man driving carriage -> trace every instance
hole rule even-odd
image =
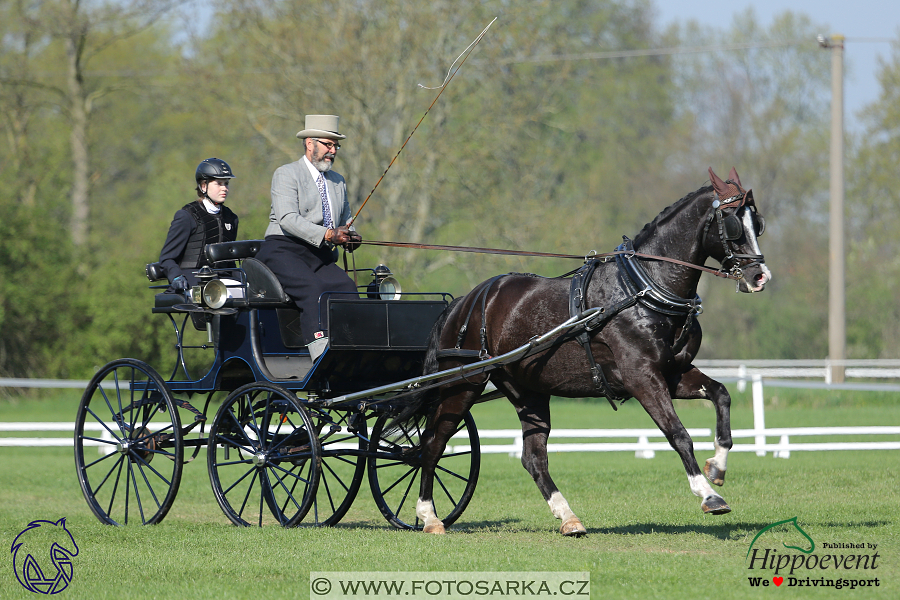
[[[286,293],[300,309],[302,334],[314,361],[327,345],[327,323],[320,321],[319,298],[327,292],[356,297],[356,285],[337,263],[337,246],[343,246],[352,252],[361,242],[361,236],[348,225],[351,215],[344,178],[331,170],[342,140],[347,138],[338,132],[339,117],[334,115],[306,115],[304,129],[296,134],[304,143],[304,155],[300,160],[278,167],[272,178],[270,220],[265,235],[265,240],[256,256],[274,273]]]
[[[224,160],[217,158],[207,158],[199,164],[195,173],[197,199],[187,204],[175,213],[158,260],[163,267],[170,286],[170,291],[184,292],[198,283],[192,272],[204,266],[210,266],[204,252],[205,245],[213,243],[236,241],[239,217],[224,204],[228,194],[230,180],[236,177],[229,166]],[[232,263],[224,266],[236,266]]]

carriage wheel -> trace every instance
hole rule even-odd
[[[313,506],[306,518],[306,522],[318,526],[333,526],[341,520],[350,508],[360,488],[365,469],[365,454],[369,445],[365,415],[360,412],[322,408],[312,408],[310,414],[314,428],[318,433],[322,454],[319,483]]]
[[[403,529],[422,529],[423,524],[416,515],[416,503],[419,493],[421,450],[419,444],[421,425],[415,420],[390,427],[391,417],[383,415],[378,418],[372,432],[368,462],[370,487],[377,506],[391,525]],[[436,466],[433,497],[436,512],[446,527],[455,522],[465,509],[473,495],[480,470],[480,444],[474,420],[467,412]]]
[[[319,476],[320,446],[306,409],[300,405],[293,393],[278,385],[263,382],[247,384],[231,393],[219,408],[210,430],[208,453],[208,469],[211,483],[216,499],[226,516],[237,525],[250,526],[276,523],[286,527],[297,525],[308,512],[314,500]]]
[[[92,378],[80,401],[75,424],[75,459],[78,478],[89,507],[101,522],[113,525],[126,525],[130,523],[154,524],[161,522],[171,507],[180,485],[183,463],[183,450],[179,416],[170,391],[159,374],[143,362],[132,359],[120,359],[107,364]]]

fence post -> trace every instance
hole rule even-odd
[[[738,375],[737,390],[742,393],[746,390],[747,366],[741,363],[738,368]]]
[[[765,430],[764,403],[762,376],[755,373],[752,377],[752,386],[753,406],[754,420],[755,442],[758,448],[762,448],[766,443]],[[757,449],[756,455],[761,457],[766,455],[765,449]]]
[[[655,451],[651,449],[647,448],[645,449],[638,449],[635,453],[635,458],[640,458],[651,459],[655,457]],[[639,436],[638,441],[638,445],[649,445],[649,440],[647,436]]]

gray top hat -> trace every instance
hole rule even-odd
[[[347,136],[338,133],[338,127],[339,117],[335,115],[307,115],[305,118],[305,129],[297,133],[295,137],[302,138],[306,138],[311,137],[315,138],[338,139],[345,139]]]

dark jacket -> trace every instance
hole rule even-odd
[[[167,279],[171,284],[177,276],[184,275],[191,286],[198,282],[191,272],[205,266],[211,266],[204,253],[205,244],[232,241],[236,241],[239,217],[224,204],[218,214],[209,214],[201,202],[195,201],[186,205],[175,214],[161,252],[159,261],[165,269]],[[215,265],[223,268],[234,267],[233,263],[229,265]]]

